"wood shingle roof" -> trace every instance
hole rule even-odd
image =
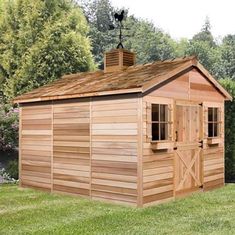
[[[106,95],[117,94],[138,93],[143,93],[156,86],[168,81],[170,78],[174,77],[183,72],[188,70],[193,67],[197,67],[211,83],[216,87],[218,91],[222,93],[226,99],[231,99],[230,95],[203,67],[196,59],[195,57],[188,57],[171,60],[159,61],[147,64],[130,66],[123,71],[118,71],[107,73],[103,71],[89,72],[66,75],[56,81],[15,98],[14,103],[22,103],[42,101],[65,99]]]

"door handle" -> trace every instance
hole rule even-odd
[[[202,140],[198,142],[200,143],[198,144],[201,144],[199,147],[203,148],[203,140]]]
[[[175,140],[177,143],[178,139],[178,131],[175,131]]]

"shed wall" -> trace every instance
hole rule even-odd
[[[34,187],[50,191],[81,195],[91,197],[95,199],[121,202],[136,205],[138,196],[137,194],[138,182],[137,176],[138,152],[138,146],[140,146],[138,135],[139,101],[136,95],[126,95],[122,96],[87,99],[80,99],[64,101],[58,101],[37,105],[32,104],[22,106],[20,139],[21,145],[21,161],[20,165],[21,173],[21,185],[24,187]]]
[[[94,99],[91,104],[91,136],[92,148],[91,157],[92,161],[91,163],[92,179],[91,194],[92,198],[103,200],[117,201],[127,203],[136,204],[137,200],[137,141],[138,127],[137,123],[138,117],[138,99],[135,97],[122,96],[116,99],[111,98],[106,100],[102,99]]]
[[[51,104],[47,104],[43,105],[39,105],[27,106],[20,109],[21,124],[20,143],[20,156],[21,160],[20,165],[20,182],[21,186],[42,189],[47,191],[51,191],[51,173],[52,139],[52,108]]]
[[[203,125],[204,131],[204,140],[203,140],[205,144],[203,149],[204,169],[204,189],[207,190],[220,187],[224,185],[225,179],[224,172],[225,174],[224,157],[224,103],[214,102],[204,102],[204,121]],[[213,106],[218,108],[220,113],[221,118],[220,123],[221,121],[220,130],[220,134],[218,137],[219,143],[215,145],[208,145],[207,143],[208,131],[206,127],[208,107],[211,107],[209,106]]]
[[[156,98],[149,96],[143,97],[143,120],[144,124],[143,131],[143,159],[142,157],[143,165],[143,205],[147,205],[155,203],[163,202],[173,198],[174,194],[173,190],[174,188],[174,181],[173,177],[174,171],[174,153],[173,149],[171,149],[160,151],[153,151],[151,147],[151,111],[151,102],[160,103],[164,102],[170,105],[173,103],[171,99],[164,99],[160,97]]]
[[[151,103],[162,103],[169,104],[172,109],[172,114],[174,114],[176,101],[184,102],[185,101],[195,101],[203,105],[202,121],[200,124],[202,129],[203,135],[202,163],[203,190],[208,190],[219,187],[224,185],[224,98],[208,80],[200,73],[195,69],[194,69],[182,75],[171,82],[149,93],[143,97],[143,128],[144,126],[143,136],[143,204],[146,205],[167,201],[175,196],[174,191],[174,164],[175,152],[173,147],[163,150],[153,151],[151,147]],[[221,127],[219,139],[219,144],[211,145],[207,144],[208,135],[207,124],[208,107],[218,107],[221,113]],[[174,132],[174,121],[170,135],[170,138],[174,141],[175,137]]]
[[[53,174],[53,191],[72,193],[80,195],[89,196],[90,194],[90,104],[88,99],[81,99],[80,101],[60,102],[54,103],[53,108],[53,164],[52,168]]]

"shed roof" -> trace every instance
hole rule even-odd
[[[225,99],[230,100],[232,99],[231,95],[217,82],[201,64],[197,61],[196,57],[185,57],[176,59],[161,61],[140,65],[129,66],[126,70],[107,73],[103,71],[89,72],[66,75],[60,79],[22,95],[14,99],[14,103],[22,103],[55,100],[83,97],[88,97],[114,94],[141,93],[147,92],[147,91],[156,86],[166,82],[171,78],[176,76],[189,69],[195,67],[215,86],[220,93],[224,95]]]

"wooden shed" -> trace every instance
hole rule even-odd
[[[224,185],[224,100],[231,100],[231,96],[203,67],[195,57],[182,58],[162,61],[141,65],[135,65],[135,54],[123,49],[115,49],[105,54],[105,70],[101,71],[73,74],[64,76],[59,80],[16,98],[15,103],[20,103],[20,136],[19,151],[20,187],[29,187],[54,192],[74,194],[107,201],[131,204],[139,207],[167,201],[197,191],[204,191],[219,187]]]

